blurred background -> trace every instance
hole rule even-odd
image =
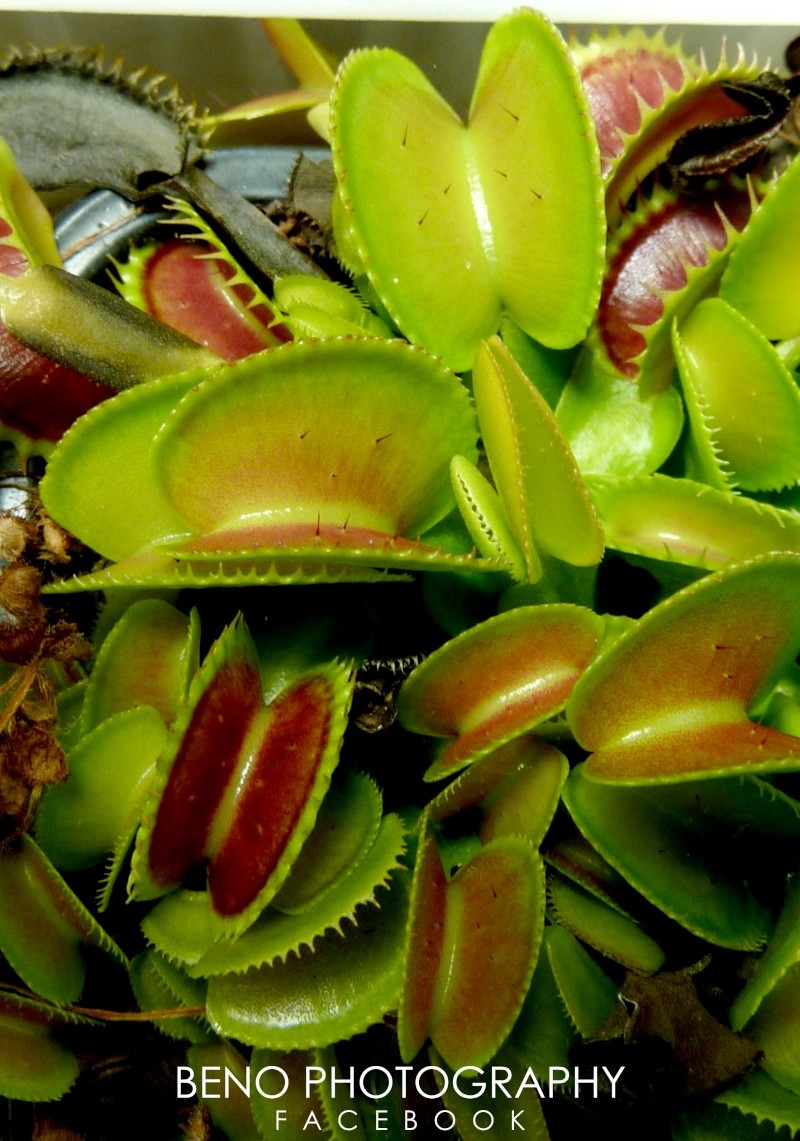
[[[163,72],[177,82],[182,94],[214,112],[292,84],[257,20],[238,18],[105,15],[0,11],[0,50],[12,44],[104,46],[110,57],[121,52],[131,69],[144,65]],[[338,57],[354,46],[392,46],[413,57],[460,114],[466,112],[481,46],[488,26],[474,23],[421,23],[312,20],[305,22],[320,43]],[[717,62],[723,37],[732,56],[740,41],[762,61],[782,68],[784,47],[800,30],[800,21],[796,27],[755,28],[708,26],[677,27],[670,30],[670,38],[681,38],[687,51],[705,50],[709,62]],[[303,118],[295,123],[284,122],[260,132],[258,138],[267,141],[303,141]],[[589,29],[581,25],[573,29],[580,39],[588,38]]]

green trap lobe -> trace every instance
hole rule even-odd
[[[295,343],[254,356],[220,370],[182,403],[158,442],[154,462],[168,498],[191,526],[201,533],[257,523],[297,523],[363,527],[394,535],[422,533],[453,507],[448,467],[454,451],[475,457],[475,427],[467,393],[456,377],[427,355],[396,342],[362,339]]]
[[[602,635],[603,621],[586,609],[565,604],[518,608],[479,624],[444,645],[413,672],[401,691],[398,709],[402,724],[413,732],[455,737],[428,772],[429,779],[436,779],[469,763],[479,755],[532,728],[536,724],[558,711],[595,653]]]
[[[611,754],[614,779],[634,779],[723,768],[727,754],[734,765],[758,763],[759,756],[772,761],[800,756],[798,741],[747,721],[747,713],[770,689],[793,660],[800,637],[800,558],[792,555],[770,555],[721,571],[679,592],[649,612],[590,667],[574,690],[567,713],[574,734],[585,749]],[[602,777],[604,762],[600,758],[589,767]]]
[[[79,1070],[76,1057],[50,1034],[50,1024],[57,1025],[63,1019],[43,1005],[9,995],[0,996],[0,1096],[26,1101],[45,1102],[59,1099],[72,1085],[78,1076]]]
[[[198,376],[169,378],[123,392],[84,416],[68,431],[51,460],[40,487],[45,510],[60,524],[102,556],[117,560],[133,555],[143,547],[164,536],[186,535],[189,529],[157,487],[151,464],[152,443],[167,417]]]
[[[787,369],[765,335],[721,298],[709,298],[699,304],[673,334],[677,358],[700,464],[707,481],[718,486],[738,486],[747,491],[774,490],[795,484],[800,477],[800,455],[796,444],[800,430],[800,394],[793,374]]]
[[[133,604],[114,627],[97,655],[87,692],[82,715],[82,728],[86,733],[108,717],[130,708],[146,705],[156,710],[167,725],[171,724],[188,687],[189,680],[196,668],[196,631],[192,637],[190,619],[168,603],[157,599],[147,599]]]
[[[413,64],[395,51],[369,51],[349,55],[340,70],[332,97],[333,158],[346,209],[368,276],[396,323],[411,341],[423,345],[459,371],[470,367],[479,338],[491,335],[498,327],[502,308],[485,247],[491,243],[490,223],[475,206],[482,198],[478,175],[469,163],[466,131],[460,120]]]
[[[585,333],[599,298],[605,234],[598,149],[580,79],[562,38],[542,14],[520,8],[492,26],[484,46],[470,110],[468,135],[481,181],[481,187],[491,231],[491,259],[506,311],[523,330],[549,348],[568,348],[577,343]]]

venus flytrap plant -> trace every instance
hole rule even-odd
[[[84,990],[87,968],[82,949],[84,945],[92,945],[127,966],[126,957],[68,886],[29,836],[24,836],[13,849],[6,849],[0,857],[0,876],[4,898],[17,900],[19,907],[4,910],[0,933],[3,955],[34,994],[59,1006],[65,1006],[76,1001]]]
[[[557,605],[514,609],[471,628],[442,646],[415,669],[403,686],[399,701],[399,719],[410,731],[446,739],[426,773],[426,779],[439,780],[538,726],[561,711],[576,682],[598,649],[605,629],[602,620],[584,607]]]
[[[51,789],[36,818],[37,840],[59,867],[66,869],[89,867],[108,856],[104,880],[98,896],[98,908],[104,911],[140,821],[142,808],[170,727],[185,700],[189,682],[197,668],[199,625],[196,612],[188,618],[160,599],[142,600],[132,605],[111,630],[96,657],[94,668],[82,700],[74,746],[68,748],[71,780]],[[79,832],[75,827],[76,818],[82,823]]]
[[[765,773],[797,770],[799,753],[797,739],[762,726],[747,715],[763,701],[796,654],[798,631],[791,617],[797,608],[793,583],[799,569],[796,555],[777,555],[748,562],[704,579],[666,600],[620,637],[584,674],[570,697],[567,718],[578,742],[592,752],[585,769],[593,779],[638,784],[745,773]],[[644,674],[652,687],[644,691],[639,681]]]
[[[746,870],[733,857],[744,835],[796,838],[798,823],[795,803],[752,778],[704,781],[701,785],[684,783],[667,788],[639,787],[613,788],[593,783],[586,768],[576,769],[565,791],[565,803],[585,837],[638,891],[678,923],[714,945],[755,951],[764,946],[772,927],[772,916],[759,902]],[[772,875],[786,874],[778,849]],[[723,845],[728,849],[727,866],[719,851]],[[687,862],[687,848],[694,858]]]
[[[48,268],[0,284],[7,320],[25,338],[59,333],[46,314],[55,296],[97,330],[84,349],[90,375],[134,303],[144,348],[120,392],[80,417],[52,451],[41,489],[46,510],[104,561],[47,586],[52,596],[108,591],[90,675],[59,695],[70,778],[44,795],[33,831],[64,881],[26,834],[2,847],[0,873],[38,919],[41,940],[19,914],[0,919],[1,950],[30,996],[1,999],[0,1022],[49,1075],[26,1085],[17,1060],[0,1050],[0,1091],[13,1098],[60,1097],[78,1073],[63,1027],[79,988],[82,941],[132,959],[128,981],[138,1004],[193,1065],[331,1067],[341,1075],[351,1060],[441,1066],[568,1067],[580,1057],[627,1058],[646,1040],[666,1057],[680,1098],[706,1097],[708,1109],[682,1117],[674,1135],[697,1139],[720,1122],[755,1141],[798,1120],[794,1028],[794,887],[778,919],[800,836],[791,776],[800,766],[794,657],[798,647],[796,396],[789,321],[767,328],[772,263],[761,252],[792,243],[797,179],[766,148],[790,89],[742,61],[710,71],[659,38],[634,33],[569,51],[544,18],[523,10],[501,20],[488,35],[466,126],[408,59],[380,49],[348,56],[335,76],[297,24],[275,24],[301,83],[300,94],[208,119],[105,75],[96,57],[37,55],[32,88],[108,115],[86,176],[142,198],[148,169],[197,236],[144,244],[121,270],[129,300],[110,305]],[[247,209],[217,197],[195,166],[208,134],[230,119],[329,100],[340,281],[248,233]],[[243,1095],[208,1108],[229,1141],[272,1136],[267,1106]],[[14,256],[43,229],[8,160],[0,165]],[[529,1087],[522,1104],[536,1138],[570,1136],[569,1094],[556,1114]],[[472,1106],[497,1115],[494,1136],[505,1138],[498,1099],[468,1100],[451,1089],[442,1096],[462,1141],[478,1136]],[[628,564],[650,584],[605,615],[608,596]],[[107,937],[66,883],[98,881]],[[232,316],[233,336],[213,340],[199,297]],[[141,926],[132,933],[117,889],[136,832],[128,885]],[[349,1100],[359,1137],[373,1135],[372,1105],[363,1090]],[[325,1136],[345,1137],[332,1097],[314,1100]],[[164,331],[185,299],[196,346]],[[737,999],[722,961],[756,966]],[[109,144],[112,122],[129,124],[131,161]],[[26,123],[17,64],[0,81]],[[737,1032],[728,1031],[701,1003],[713,989]],[[386,703],[378,716],[349,711],[353,693]],[[21,134],[21,161],[35,170],[44,151]],[[402,1137],[404,1101],[387,1102],[392,1136]],[[636,1137],[652,1129],[654,1113],[632,1109]],[[762,1046],[765,1067],[743,1080]]]
[[[479,348],[472,371],[473,388],[484,449],[512,535],[525,560],[527,581],[536,582],[542,573],[542,557],[550,556],[576,566],[595,566],[604,552],[602,531],[572,455],[545,400],[496,336]]]
[[[131,884],[135,898],[156,898],[178,885],[199,861],[209,859],[209,890],[216,915],[229,920],[237,931],[250,924],[280,887],[312,824],[336,763],[350,697],[348,670],[337,663],[303,677],[265,705],[254,650],[245,630],[236,624],[221,636],[195,679],[170,748],[163,756],[138,839]],[[270,835],[269,845],[254,860],[253,836]],[[263,787],[286,786],[270,805],[263,803]],[[282,758],[290,741],[295,751],[294,771],[287,771]]]
[[[709,71],[704,62],[681,60],[677,65],[657,39],[643,60],[624,46],[620,52],[624,68],[617,68],[617,82],[611,79],[605,90],[601,80],[594,94],[593,116],[604,122],[606,138],[617,137],[608,149],[617,150],[606,176],[606,202],[609,222],[617,222],[642,181],[670,157],[677,142],[699,126],[713,139],[715,126],[747,115],[747,102],[736,98],[739,90],[758,77],[756,60],[748,64],[742,50],[734,64],[728,63],[724,50],[714,71]],[[629,73],[634,75],[633,88],[637,92],[640,121],[634,125],[632,109],[624,104],[631,99],[630,92],[611,108],[606,89],[619,89],[620,70],[623,76],[627,53]],[[601,78],[608,79],[619,61],[612,58],[609,66],[600,69]],[[637,78],[641,87],[649,84],[650,100],[636,89]],[[660,82],[660,98],[652,90]]]
[[[170,201],[171,217],[194,239],[188,242],[185,236],[168,241],[152,242],[131,249],[125,262],[115,265],[115,285],[126,301],[208,348],[224,360],[234,360],[290,339],[290,333],[277,322],[273,306],[255,281],[233,258],[213,229],[191,204],[179,199]]]
[[[67,589],[130,583],[155,586],[212,582],[276,581],[282,570],[322,581],[341,566],[356,581],[378,569],[483,567],[491,571],[505,570],[505,563],[452,555],[417,539],[454,506],[447,472],[453,452],[475,456],[476,431],[467,393],[456,377],[423,351],[398,343],[372,338],[297,344],[206,373],[186,374],[131,393],[124,408],[113,404],[106,415],[83,421],[48,472],[43,493],[52,513],[70,516],[71,527],[100,552],[121,563]],[[86,484],[83,497],[73,495],[73,478],[88,453],[99,467],[118,449],[119,425],[124,423],[131,460],[123,478],[107,483],[105,506]],[[352,426],[344,439],[335,426],[344,389],[351,404]],[[127,503],[140,527],[127,526],[117,535],[108,517],[126,509]],[[218,431],[220,415],[226,419],[224,442]],[[159,436],[153,467],[151,460],[153,436]],[[275,457],[266,467],[259,457]],[[298,382],[307,390],[299,400]]]
[[[2,1092],[4,1097],[28,1101],[50,1102],[58,1100],[71,1088],[78,1076],[79,1066],[76,1055],[64,1041],[64,1028],[91,1025],[90,1020],[68,1011],[55,1008],[51,1005],[5,992],[0,998],[0,1024],[2,1028]]]
[[[769,340],[780,341],[796,337],[798,330],[797,312],[793,302],[793,268],[787,259],[797,225],[796,204],[800,171],[797,162],[792,162],[775,186],[774,191],[756,212],[747,230],[747,238],[742,252],[732,257],[732,264],[725,270],[720,286],[720,296],[755,324]]]
[[[486,41],[466,128],[413,64],[390,51],[367,51],[349,56],[340,69],[331,102],[332,151],[342,204],[340,227],[347,228],[372,285],[402,332],[459,370],[470,368],[480,340],[496,332],[504,309],[528,333],[552,347],[569,348],[582,338],[596,303],[602,262],[603,222],[598,154],[579,80],[564,46],[544,19],[526,9],[498,22]],[[539,284],[530,276],[531,265],[549,267]],[[571,170],[568,194],[563,187],[565,170]]]
[[[687,466],[710,485],[752,492],[778,490],[796,484],[800,478],[800,460],[795,449],[800,421],[800,395],[794,375],[787,369],[768,339],[721,298],[710,298],[698,304],[686,320],[674,328],[674,341],[684,397],[692,426],[693,450],[687,457]],[[718,366],[723,343],[732,356],[723,370]]]
[[[449,879],[445,872],[433,832],[424,831],[412,889],[411,913],[405,952],[404,988],[398,1014],[398,1031],[401,1055],[410,1061],[428,1037],[450,1067],[485,1065],[505,1040],[518,1015],[534,969],[543,923],[544,881],[542,861],[530,843],[514,834],[494,837],[481,846]],[[494,990],[497,998],[480,1023],[474,1021],[474,1008],[486,986]]]
[[[571,932],[585,944],[630,970],[647,975],[655,973],[664,965],[666,958],[664,951],[631,917],[591,895],[555,872],[548,879],[548,900],[554,920],[558,926]]]
[[[109,391],[92,379],[60,366],[18,342],[5,328],[0,327],[1,368],[0,373],[0,421],[3,438],[14,445],[23,458],[33,454],[48,454],[53,444],[78,416],[110,395]],[[52,219],[39,198],[17,167],[10,146],[0,138],[0,275],[14,279],[32,266],[47,265],[60,267],[61,261],[54,237]]]
[[[602,523],[609,549],[647,558],[656,575],[674,564],[711,571],[773,551],[798,553],[799,534],[797,513],[761,501],[715,488],[707,483],[656,473],[652,475],[631,477],[595,476],[587,477],[587,484]]]

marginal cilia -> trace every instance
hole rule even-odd
[[[507,1097],[474,1084],[489,1069],[516,1075],[513,1108],[540,1141],[612,1126],[621,1137],[768,1139],[800,1130],[798,860],[800,853],[800,455],[797,78],[724,53],[715,67],[639,30],[567,44],[545,17],[524,8],[498,21],[487,35],[467,121],[459,119],[412,61],[386,48],[353,51],[336,67],[295,20],[263,21],[299,85],[213,116],[184,101],[161,76],[106,62],[99,49],[10,49],[0,60],[0,424],[7,472],[0,481],[0,860],[0,1091],[25,1138],[56,1128],[89,1139],[101,1105],[104,1135],[263,1137],[408,1135],[409,1120],[470,1139],[509,1133]],[[254,204],[212,178],[209,158],[233,124],[305,108],[329,149],[291,164],[283,197]],[[68,272],[39,189],[106,189],[153,222],[92,281]],[[600,1080],[590,1107],[578,1097],[583,1066],[623,1082]],[[284,1075],[286,1100],[251,1083],[254,1073]],[[213,1071],[231,1078],[220,1100],[200,1076]],[[194,1095],[175,1107],[175,1072]],[[300,1097],[307,1072],[329,1076]],[[543,1075],[568,1075],[548,1098]],[[385,1099],[368,1075],[392,1079]]]

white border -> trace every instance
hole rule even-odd
[[[69,13],[101,13],[134,15],[261,16],[293,16],[306,18],[423,21],[467,21],[490,22],[519,5],[513,0],[226,0],[104,0],[0,0],[0,11],[45,11]],[[798,19],[787,0],[695,0],[541,0],[530,5],[538,6],[554,21],[564,23],[629,23],[763,26],[789,26]]]

